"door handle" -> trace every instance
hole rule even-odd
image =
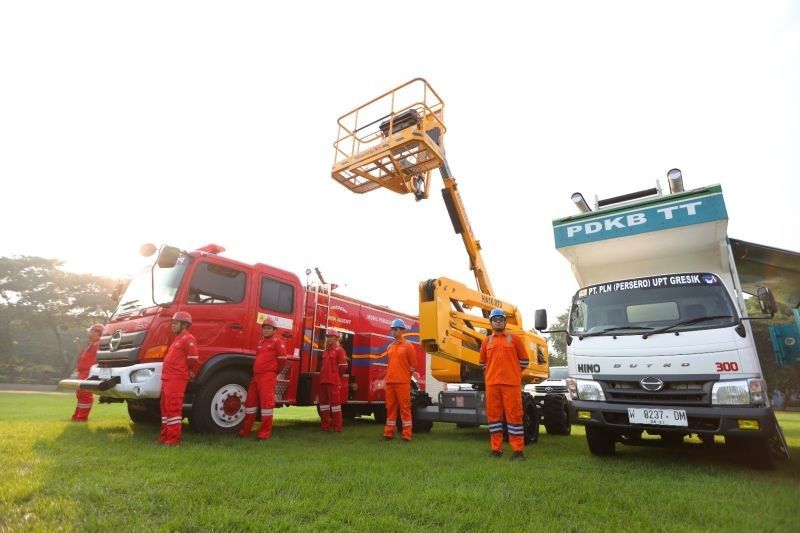
[[[240,323],[231,323],[230,326],[230,328],[235,330],[239,330],[243,329],[243,325]]]

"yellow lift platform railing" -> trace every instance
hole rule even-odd
[[[383,187],[401,194],[413,193],[418,201],[428,196],[431,170],[441,167],[444,161],[443,139],[446,129],[443,121],[444,103],[424,79],[417,78],[391,90],[342,116],[338,119],[339,131],[334,145],[335,155],[331,176],[337,181],[355,193],[364,193]]]

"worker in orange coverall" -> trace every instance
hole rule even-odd
[[[391,333],[395,340],[388,348],[388,362],[385,380],[386,420],[383,439],[388,441],[393,438],[396,426],[397,411],[399,410],[402,423],[402,444],[411,441],[413,424],[412,420],[410,391],[412,374],[415,370],[417,359],[416,353],[412,345],[403,338],[402,334],[407,328],[403,320],[398,318],[392,321],[390,327]]]
[[[529,361],[522,342],[517,336],[505,331],[506,325],[506,314],[501,308],[491,310],[489,318],[493,333],[485,338],[480,348],[480,364],[484,372],[486,388],[486,410],[490,434],[491,456],[497,458],[502,457],[503,425],[504,418],[508,429],[509,442],[513,451],[512,460],[525,460],[524,451],[524,433],[521,391],[521,373],[528,365]]]
[[[279,362],[286,361],[286,350],[284,342],[275,335],[277,324],[272,318],[266,318],[262,324],[262,337],[258,344],[253,369],[253,375],[248,388],[245,404],[245,418],[239,435],[245,437],[250,434],[259,408],[261,416],[261,425],[257,434],[258,440],[270,440],[273,418],[273,412],[275,405],[275,389]]]
[[[161,407],[161,431],[158,442],[164,445],[171,446],[180,444],[182,425],[182,411],[185,390],[190,377],[194,377],[198,362],[197,340],[188,330],[192,322],[192,316],[187,311],[180,311],[175,313],[172,319],[172,332],[176,335],[169,347],[164,359],[162,368]]]
[[[319,408],[322,431],[342,432],[342,418],[340,388],[341,377],[347,372],[346,352],[339,344],[340,332],[329,328],[326,333],[326,348],[322,356],[322,363],[319,376]]]
[[[105,327],[101,324],[94,324],[87,332],[87,343],[79,356],[76,366],[77,379],[84,379],[88,378],[91,367],[96,363],[96,355],[99,345],[99,339]],[[93,394],[88,391],[78,389],[76,392],[77,404],[74,412],[71,418],[72,422],[86,422],[93,404]]]

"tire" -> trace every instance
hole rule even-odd
[[[132,422],[136,424],[160,424],[161,421],[160,406],[157,401],[143,401],[131,400],[126,402],[129,416]]]
[[[569,415],[569,407],[566,399],[563,395],[557,394],[549,394],[544,398],[543,405],[543,413],[544,423],[547,433],[551,435],[571,435],[571,425]]]
[[[223,369],[206,381],[195,396],[189,419],[192,429],[198,433],[229,434],[238,432],[244,419],[244,403],[246,399],[250,377],[248,373],[239,369]]]
[[[414,389],[411,394],[412,398],[411,404],[413,427],[413,433],[427,433],[431,431],[433,425],[433,421],[427,420],[417,420],[415,416],[416,410],[419,408],[424,408],[432,405],[432,401],[430,397],[427,393]]]
[[[539,434],[539,416],[537,410],[536,403],[533,397],[527,393],[523,393],[522,397],[523,415],[524,441],[525,445],[538,442]]]
[[[350,405],[344,404],[346,405],[342,405],[342,414],[344,420],[354,420],[358,417],[362,415],[363,413],[360,407],[355,405]]]
[[[385,424],[387,414],[385,405],[378,405],[373,408],[372,413],[376,422],[381,424]]]
[[[610,456],[615,454],[615,437],[612,433],[603,428],[590,426],[586,426],[585,430],[587,443],[590,451],[593,455],[604,456]]]

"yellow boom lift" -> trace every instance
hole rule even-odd
[[[457,422],[462,425],[486,424],[483,390],[483,375],[479,365],[480,346],[490,327],[488,316],[490,310],[499,306],[507,313],[507,330],[521,336],[531,363],[523,373],[523,383],[538,383],[548,377],[548,356],[546,339],[523,328],[522,317],[517,307],[495,296],[481,253],[481,246],[472,229],[455,180],[450,171],[444,148],[444,102],[424,79],[416,78],[389,91],[343,115],[338,121],[339,131],[334,145],[335,155],[331,174],[333,179],[352,191],[361,194],[383,187],[400,194],[411,194],[418,201],[428,198],[433,170],[438,169],[444,184],[442,195],[455,232],[462,237],[477,284],[477,290],[445,277],[422,281],[419,286],[420,344],[431,356],[431,371],[437,380],[447,383],[471,383],[473,391],[444,391],[435,406],[415,406],[415,419]],[[563,396],[556,395],[540,407],[550,417],[545,421],[549,432],[568,432],[567,412]],[[533,396],[525,394],[522,401],[525,415],[526,441],[535,441],[538,436],[538,412]]]

